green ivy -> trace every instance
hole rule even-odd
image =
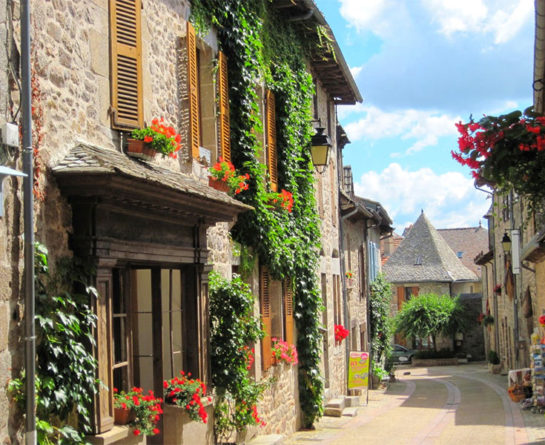
[[[260,320],[254,316],[254,297],[249,288],[236,274],[231,281],[225,280],[217,272],[211,272],[210,277],[210,325],[211,379],[216,391],[215,420],[215,429],[217,438],[225,437],[233,429],[240,431],[246,426],[259,423],[255,406],[265,387],[264,383],[256,383],[249,371],[254,354],[250,346],[263,336]]]
[[[98,387],[96,376],[97,363],[91,352],[95,343],[93,332],[96,326],[96,318],[90,305],[92,299],[98,295],[95,289],[87,285],[88,275],[85,267],[75,259],[64,259],[58,262],[55,275],[49,274],[48,251],[43,245],[36,243],[35,254],[35,275],[37,336],[36,357],[36,406],[38,441],[42,444],[65,444],[84,443],[85,434],[91,433],[92,417],[90,409]],[[23,372],[21,377],[11,380],[9,387],[16,401],[24,405],[24,386],[25,377]],[[77,424],[77,429],[71,424]]]
[[[392,286],[385,278],[383,274],[379,274],[375,280],[370,285],[369,315],[370,319],[370,332],[372,347],[372,358],[374,363],[380,363],[383,356],[387,359],[390,355],[393,329],[392,323],[390,317],[390,307],[392,291]]]
[[[192,20],[198,32],[203,32],[212,25],[216,28],[220,47],[228,59],[231,129],[231,155],[233,163],[243,173],[249,173],[251,177],[249,190],[237,195],[238,199],[254,207],[255,211],[242,214],[232,231],[233,239],[254,251],[261,264],[267,265],[273,277],[277,279],[291,278],[295,284],[294,300],[299,360],[299,398],[303,414],[303,427],[310,427],[322,413],[323,384],[319,369],[321,351],[320,316],[322,305],[317,276],[320,241],[319,223],[314,196],[314,177],[310,154],[313,84],[304,62],[317,53],[330,51],[331,42],[326,31],[311,22],[298,26],[289,22],[266,0],[192,0]],[[259,161],[263,149],[256,135],[263,132],[256,86],[263,83],[275,94],[276,110],[279,185],[293,194],[294,204],[292,213],[274,211],[267,204],[269,190],[266,169]]]

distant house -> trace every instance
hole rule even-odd
[[[460,296],[463,301],[467,301],[476,318],[480,308],[480,295],[474,291],[480,286],[480,279],[476,272],[466,267],[459,255],[450,247],[466,245],[461,240],[466,232],[472,232],[464,229],[456,229],[449,233],[452,245],[446,241],[440,231],[436,230],[423,212],[422,212],[401,243],[385,264],[383,268],[386,277],[395,287],[392,303],[392,310],[394,314],[413,296],[426,293],[446,294],[452,296]],[[476,333],[471,332],[472,356],[482,356],[482,333],[479,328]],[[458,338],[455,345],[457,349],[467,350],[468,338]],[[406,343],[405,339],[398,337],[395,340],[399,343]],[[449,342],[445,342],[438,347],[450,347]],[[470,300],[475,300],[477,305],[469,304]],[[458,244],[452,240],[460,238]],[[413,346],[422,346],[418,344]]]

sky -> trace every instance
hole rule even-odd
[[[314,0],[330,25],[363,97],[363,103],[352,106],[338,106],[337,114],[351,142],[344,150],[344,164],[352,166],[356,195],[380,201],[390,215],[399,234],[410,224],[415,223],[422,209],[436,228],[468,227],[486,223],[483,217],[490,206],[489,195],[475,188],[468,168],[459,165],[450,155],[457,147],[458,134],[454,124],[459,121],[467,122],[471,116],[477,120],[484,115],[495,115],[526,108],[532,104],[534,29],[534,0]]]

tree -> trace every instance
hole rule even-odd
[[[464,330],[466,323],[464,313],[464,309],[458,297],[453,298],[447,295],[440,295],[430,293],[417,296],[404,303],[395,320],[395,329],[397,333],[401,333],[406,337],[419,337],[423,338],[432,337],[434,349],[436,352],[436,338],[438,335],[451,336],[456,333]]]

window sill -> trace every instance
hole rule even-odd
[[[123,443],[124,444],[138,444],[145,443],[145,436],[134,436],[130,427],[126,426],[114,425],[112,429],[104,433],[99,434],[92,436],[87,436],[87,441],[94,445],[106,445]]]

